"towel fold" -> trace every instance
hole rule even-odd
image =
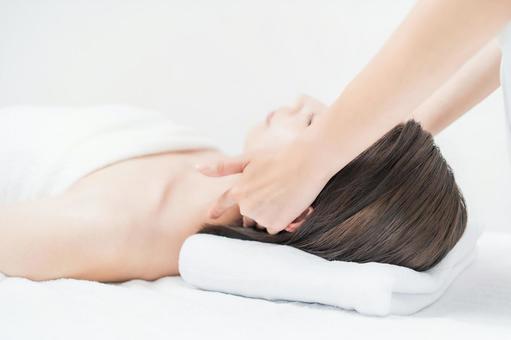
[[[201,289],[270,300],[283,300],[325,304],[359,312],[368,315],[383,316],[391,314],[404,315],[415,313],[436,301],[445,291],[453,281],[474,259],[477,240],[482,230],[478,227],[472,225],[465,230],[459,242],[439,264],[426,272],[418,272],[408,268],[394,265],[378,263],[360,263],[337,261],[329,261],[289,246],[280,245],[241,240],[206,234],[196,234],[186,240],[180,252],[179,263],[179,270],[183,279],[190,284]]]

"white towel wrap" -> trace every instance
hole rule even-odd
[[[176,124],[165,114],[149,110],[124,106],[78,107],[7,107],[0,110],[0,189],[0,204],[39,198],[60,193],[82,177],[100,168],[116,162],[135,157],[171,151],[205,148],[214,148],[214,143],[198,131]]]

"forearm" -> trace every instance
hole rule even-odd
[[[437,134],[466,112],[485,98],[500,86],[500,81],[499,77],[501,54],[500,48],[497,41],[493,40],[473,57],[440,88],[413,112],[413,118],[420,122],[424,128],[433,134]]]
[[[319,162],[331,175],[340,169],[394,126],[410,117],[411,112],[423,102],[467,60],[501,30],[510,17],[511,0],[486,1],[480,0],[430,0],[419,2],[409,15],[374,58],[347,87],[325,114],[317,119],[317,125],[304,138],[315,141],[324,150],[325,160]]]

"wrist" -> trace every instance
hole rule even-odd
[[[311,176],[325,184],[345,165],[340,162],[339,152],[335,151],[336,147],[331,143],[330,143],[319,133],[310,129],[311,131],[302,135],[293,145],[300,154],[300,156],[303,160],[302,164],[307,164]]]

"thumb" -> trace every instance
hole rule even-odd
[[[200,164],[196,165],[196,169],[204,175],[212,177],[221,177],[243,172],[243,171],[250,161],[244,156],[240,156],[238,157],[234,157],[229,159],[221,160],[215,163],[211,164]]]

